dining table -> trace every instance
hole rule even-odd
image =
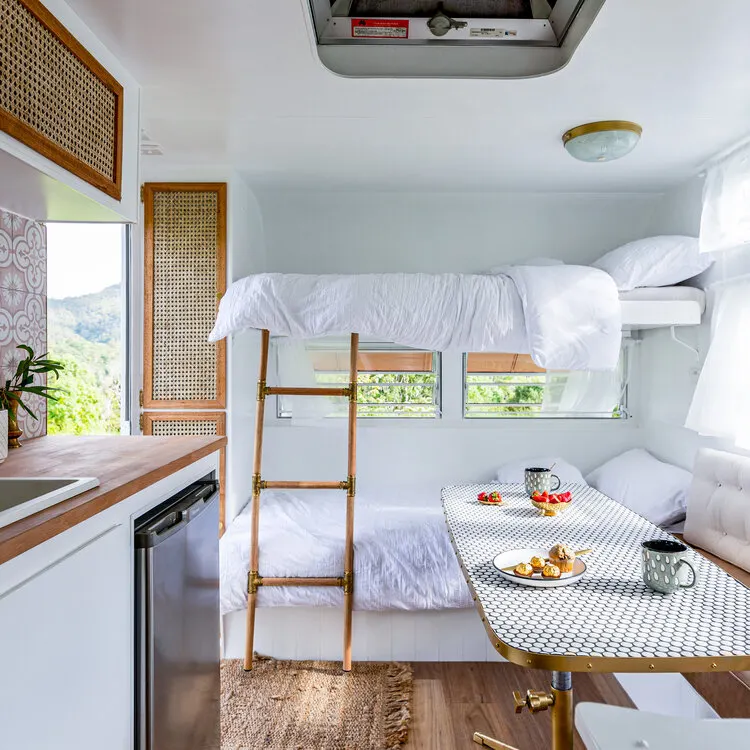
[[[552,671],[551,689],[514,693],[515,710],[535,713],[549,711],[552,725],[551,750],[572,750],[574,741],[573,674],[579,672],[630,673],[676,673],[750,670],[750,590],[690,547],[682,555],[695,571],[694,585],[667,595],[653,590],[643,582],[641,544],[649,540],[677,540],[666,531],[590,486],[565,483],[559,492],[570,491],[572,498],[556,516],[546,516],[533,506],[523,484],[487,483],[449,486],[442,489],[442,502],[451,542],[488,637],[503,658],[522,667]],[[548,588],[530,587],[503,574],[492,562],[498,554],[518,549],[547,549],[562,543],[575,550],[590,550],[585,556],[586,571],[570,585]],[[516,750],[499,740],[477,732],[472,737],[477,744],[497,750]],[[479,492],[500,492],[502,504],[489,505],[478,502]]]

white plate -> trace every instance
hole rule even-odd
[[[586,571],[586,564],[580,557],[576,557],[572,573],[562,573],[559,579],[544,578],[539,574],[535,573],[529,578],[517,575],[512,571],[505,571],[501,569],[516,565],[522,562],[529,562],[532,557],[537,556],[547,559],[549,550],[537,548],[522,548],[499,553],[493,560],[493,564],[504,578],[518,584],[532,587],[549,588],[571,585],[581,579]]]

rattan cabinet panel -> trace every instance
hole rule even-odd
[[[123,88],[38,0],[0,0],[0,129],[114,198],[121,200]]]
[[[226,436],[226,417],[224,412],[145,412],[143,416],[143,434],[164,437],[193,436]],[[223,534],[226,522],[225,487],[226,475],[226,460],[225,449],[222,447],[220,455],[220,490],[219,533]]]
[[[147,184],[144,189],[145,235],[144,332],[144,408],[225,408],[225,342],[209,343],[207,339],[214,322],[219,298],[226,286],[226,186],[222,184]]]

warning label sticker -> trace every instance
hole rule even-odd
[[[504,38],[517,36],[517,30],[487,27],[472,27],[470,30],[470,37],[478,38]]]
[[[352,37],[359,38],[381,38],[406,39],[409,35],[409,19],[357,18],[351,19]]]

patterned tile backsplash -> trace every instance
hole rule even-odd
[[[20,352],[15,348],[20,344],[30,345],[37,355],[47,351],[47,244],[46,227],[39,223],[0,209],[0,376],[3,382],[13,374],[20,358]],[[46,401],[37,397],[26,397],[30,407],[40,418],[36,421],[20,409],[19,421],[25,437],[34,437],[46,434]]]

